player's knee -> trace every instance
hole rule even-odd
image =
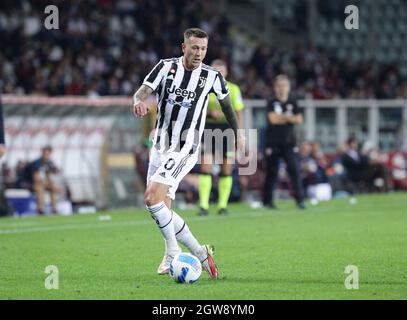
[[[144,197],[145,203],[147,206],[151,206],[156,204],[160,202],[160,198],[156,189],[152,187],[148,187],[145,192]]]
[[[212,165],[208,164],[201,164],[201,167],[200,172],[203,174],[210,174],[212,171]]]
[[[221,175],[226,176],[230,176],[232,172],[232,167],[228,163],[221,165]]]

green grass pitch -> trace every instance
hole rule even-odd
[[[186,219],[191,229],[202,243],[211,243],[215,245],[215,260],[219,268],[220,278],[213,282],[204,271],[199,281],[192,285],[178,285],[167,276],[157,276],[156,269],[162,258],[164,244],[160,233],[146,211],[141,209],[132,209],[104,212],[100,214],[50,217],[0,218],[0,299],[225,299],[407,299],[407,193],[359,196],[357,204],[351,205],[348,199],[338,199],[313,206],[309,205],[306,211],[297,210],[292,201],[278,202],[279,210],[253,209],[244,204],[230,205],[231,214],[226,217],[217,217],[214,209],[209,217],[195,217],[196,210],[178,211]],[[359,271],[359,289],[348,290],[344,286],[346,265],[356,265]],[[44,269],[49,265],[57,266],[59,273],[59,290],[47,290],[43,284],[47,276]],[[110,214],[112,219],[108,221],[98,220],[101,214]]]

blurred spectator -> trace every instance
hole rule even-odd
[[[4,124],[3,113],[3,109],[1,101],[1,95],[0,98],[0,160],[6,152],[5,143]],[[0,91],[1,93],[1,89]]]
[[[303,187],[308,197],[319,200],[329,200],[332,195],[332,189],[329,183],[326,171],[328,165],[328,161],[323,154],[320,148],[320,144],[317,142],[304,142],[300,147],[300,155],[301,175]]]
[[[55,182],[53,177],[58,171],[51,159],[52,149],[50,146],[42,147],[42,154],[40,158],[29,163],[25,167],[24,171],[20,173],[19,182],[19,187],[28,189],[35,192],[37,203],[37,210],[39,214],[44,214],[45,210],[44,206],[45,204],[44,200],[46,191],[50,191],[51,207],[52,213],[57,213],[57,197],[60,191]]]
[[[311,142],[311,158],[314,160],[317,167],[316,174],[316,178],[315,178],[317,183],[328,183],[328,179],[326,173],[326,171],[329,165],[329,161],[322,151],[321,146],[319,142],[313,141],[315,142]]]
[[[287,73],[293,80],[293,89],[299,97],[312,97],[316,99],[326,99],[338,97],[357,98],[407,98],[407,80],[400,75],[398,63],[383,64],[369,60],[356,64],[341,60],[312,45],[301,45],[293,50],[257,44],[251,55],[243,63],[232,61],[237,48],[231,36],[230,24],[226,18],[209,5],[209,1],[188,0],[166,1],[105,0],[75,1],[57,1],[61,13],[60,30],[47,31],[41,23],[44,7],[47,3],[41,0],[33,1],[23,0],[18,1],[1,1],[0,6],[0,41],[7,44],[0,53],[0,88],[4,93],[48,95],[87,95],[94,97],[105,95],[130,95],[140,82],[139,74],[145,74],[157,62],[158,56],[171,57],[178,54],[182,39],[177,37],[187,26],[196,25],[207,31],[211,38],[206,61],[219,57],[228,62],[236,72],[230,76],[243,90],[246,98],[267,98],[271,95],[267,88],[276,74]],[[343,8],[342,0],[328,2],[319,0],[318,9],[326,18],[344,16],[337,8]],[[297,1],[295,25],[302,31],[307,22],[303,11],[306,1]]]
[[[363,152],[366,156],[368,160],[368,166],[366,175],[366,179],[367,191],[372,192],[386,192],[389,190],[388,181],[388,175],[387,170],[385,166],[385,161],[383,161],[384,158],[378,149],[371,146],[370,143],[366,143]]]
[[[300,145],[299,154],[300,165],[301,179],[302,185],[304,190],[307,190],[307,188],[312,182],[310,176],[312,159],[311,156],[311,145],[307,140]]]
[[[368,166],[368,158],[360,152],[358,143],[355,138],[349,138],[346,144],[345,149],[341,157],[341,161],[345,169],[348,180],[348,191],[352,194],[356,191],[360,192],[364,190],[367,176]]]
[[[7,215],[9,212],[7,204],[5,197],[4,189],[5,183],[5,177],[4,172],[6,171],[3,165],[2,164],[2,169],[3,169],[0,173],[0,216]],[[3,114],[3,110],[1,102],[1,96],[0,98],[0,159],[2,158],[6,151],[5,144],[4,129]]]
[[[27,162],[20,160],[17,163],[15,170],[15,175],[16,179],[15,186],[18,188],[30,188],[31,186],[30,184],[25,177],[25,173],[26,167],[28,164]]]

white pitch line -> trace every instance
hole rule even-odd
[[[7,229],[0,230],[0,235],[8,234],[29,233],[46,232],[50,231],[67,230],[73,230],[99,228],[119,227],[130,226],[134,226],[150,224],[154,224],[153,220],[130,220],[114,222],[102,222],[82,224],[77,223],[75,224],[57,226],[39,227],[30,228],[12,229],[7,230]],[[214,216],[204,217],[190,217],[185,220],[190,221],[203,221],[227,218],[227,219],[234,218],[261,217],[265,214],[253,213],[249,215],[243,215],[236,212],[236,215],[225,217]]]
[[[91,228],[100,228],[120,226],[139,225],[150,223],[150,222],[146,220],[140,221],[124,221],[113,223],[106,224],[102,223],[86,224],[77,224],[67,225],[43,227],[26,228],[16,229],[4,230],[0,230],[0,234],[10,234],[27,233],[46,232],[50,231],[67,230],[75,230]]]
[[[17,228],[33,226],[38,225],[38,222],[28,222],[30,223],[25,222],[22,222],[18,223],[8,223],[0,224],[1,227],[15,227]]]
[[[144,225],[154,223],[150,218],[145,220],[130,220],[113,222],[111,221],[98,221],[95,223],[87,223],[85,224],[79,223],[63,225],[49,226],[28,228],[8,229],[0,229],[0,235],[24,233],[32,233],[65,230],[73,230],[99,228],[120,227]],[[233,215],[223,216],[212,216],[202,217],[196,216],[185,218],[186,222],[193,221],[224,220],[239,218],[254,218],[271,217],[283,215],[305,215],[306,213],[299,210],[295,212],[285,212],[283,209],[276,212],[262,211],[247,212],[249,211],[239,212],[233,212]],[[320,208],[317,212],[312,213],[322,213],[331,211],[330,209],[324,208]]]

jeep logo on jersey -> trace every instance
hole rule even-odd
[[[186,90],[187,89],[176,88],[174,84],[172,87],[167,89],[167,93],[172,94],[173,92],[176,96],[180,96],[189,99],[193,100],[196,96],[196,94],[195,92]]]
[[[186,101],[178,102],[174,99],[169,98],[168,97],[167,102],[170,104],[174,106],[178,105],[179,106],[184,108],[188,108],[192,107],[192,102],[191,102]]]

